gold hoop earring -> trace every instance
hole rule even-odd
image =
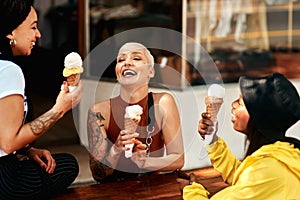
[[[9,43],[11,47],[15,47],[17,42],[16,41],[15,39],[11,39]]]

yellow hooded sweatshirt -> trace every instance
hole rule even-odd
[[[208,153],[214,168],[222,174],[223,180],[229,184],[230,186],[218,192],[209,199],[214,200],[247,200],[300,200],[300,151],[291,144],[286,142],[277,142],[273,144],[263,146],[250,156],[246,157],[243,162],[237,160],[235,156],[231,153],[223,139],[219,137],[218,141],[206,147]],[[183,200],[203,200],[208,199],[209,192],[200,184],[194,182],[193,184],[185,187],[183,191]]]

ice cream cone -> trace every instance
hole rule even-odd
[[[80,78],[80,74],[78,73],[74,74],[73,74],[67,77],[65,78],[67,78],[67,82],[69,86],[77,86],[79,82]]]
[[[129,131],[134,133],[136,131],[139,121],[139,120],[128,118],[124,118],[124,126],[125,130],[129,130]]]
[[[130,131],[132,133],[134,133],[136,130],[138,126],[138,124],[140,120],[133,119],[129,118],[124,118],[124,129]],[[128,144],[124,146],[127,148],[129,148],[129,150],[126,150],[125,153],[125,157],[128,158],[132,156],[132,151],[134,144],[132,143],[133,144]]]
[[[65,67],[63,71],[63,76],[66,77],[66,80],[68,84],[70,93],[73,89],[75,89],[78,84],[80,80],[80,75],[83,71],[82,64],[82,60],[79,54],[74,52],[70,52],[65,58],[64,63]]]
[[[211,119],[212,121],[216,121],[218,113],[220,108],[223,103],[223,98],[219,98],[211,96],[206,96],[205,99],[206,108],[206,112],[210,114],[211,115]]]
[[[141,115],[143,112],[142,107],[138,105],[134,105],[126,107],[125,111],[124,120],[124,129],[130,131],[130,133],[134,133],[136,130],[141,119]],[[127,148],[129,148],[129,150],[126,150],[125,153],[125,157],[128,158],[132,156],[132,151],[134,144],[133,142],[132,144],[128,144],[124,146]]]

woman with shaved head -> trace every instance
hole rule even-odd
[[[120,88],[120,94],[116,97],[97,103],[90,107],[88,117],[88,129],[90,160],[90,166],[94,179],[99,182],[123,180],[124,179],[138,176],[142,174],[164,171],[171,171],[182,168],[184,163],[183,145],[179,114],[175,100],[169,93],[159,93],[149,92],[149,81],[155,74],[154,63],[154,59],[149,50],[143,44],[132,42],[124,44],[119,50],[116,63],[115,72]],[[136,131],[126,130],[124,123],[124,118],[126,106],[139,105],[142,109],[141,119],[138,123]],[[132,157],[125,157],[125,152],[128,144],[134,144]]]

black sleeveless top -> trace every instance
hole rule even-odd
[[[153,95],[150,93],[143,98],[143,99],[138,102],[133,104],[129,104],[122,100],[120,96],[110,99],[110,104],[111,108],[109,126],[107,132],[107,136],[110,142],[109,148],[111,148],[111,145],[114,144],[120,132],[120,131],[124,129],[124,120],[125,108],[128,106],[138,104],[143,108],[143,112],[141,116],[141,120],[136,131],[139,135],[138,139],[145,144],[147,133],[146,129],[148,124],[148,95]],[[124,152],[122,152],[114,173],[112,179],[119,180],[130,177],[134,177],[141,173],[145,173],[150,171],[141,169],[134,163],[132,162],[130,158],[126,158]],[[152,137],[153,140],[150,146],[150,157],[160,157],[164,155],[164,142],[162,136],[162,131],[160,131],[157,124],[155,120],[154,131]]]

